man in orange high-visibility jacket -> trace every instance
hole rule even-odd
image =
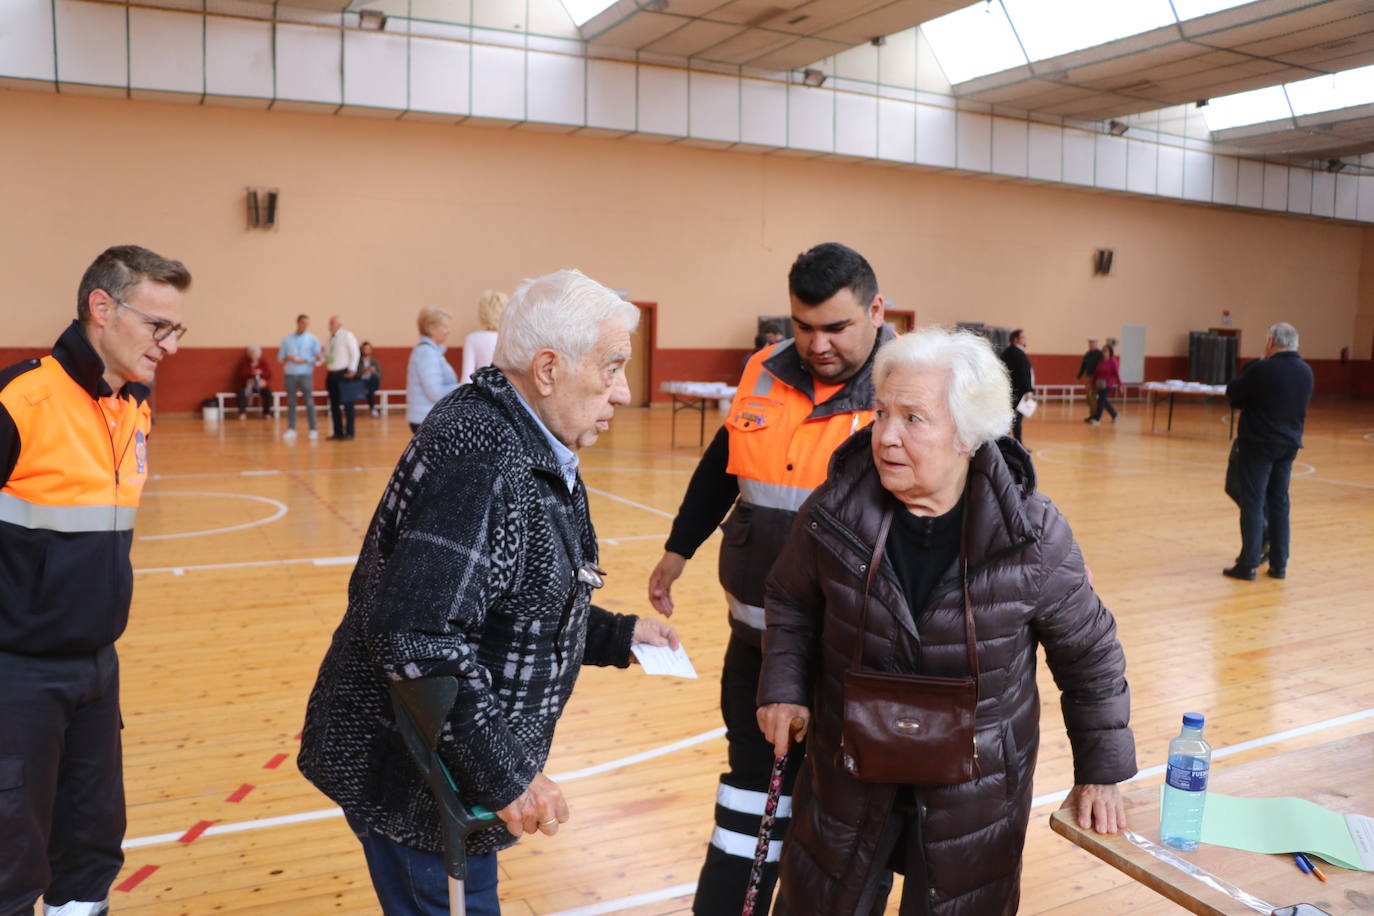
[[[726,421],[699,462],[673,525],[665,553],[650,577],[649,600],[665,616],[672,614],[671,584],[680,576],[687,561],[734,507],[726,524],[718,564],[732,628],[722,672],[721,701],[727,732],[729,771],[721,775],[715,807],[715,826],[699,880],[693,912],[701,916],[741,912],[775,753],[757,726],[755,694],[760,670],[764,583],[787,538],[795,513],[810,492],[825,479],[830,454],[855,431],[871,422],[874,394],[870,373],[874,352],[894,334],[883,325],[884,306],[872,268],[862,256],[846,246],[828,242],[799,255],[788,274],[794,338],[763,349],[748,360]],[[789,822],[791,786],[801,758],[795,754],[786,775],[772,838],[781,839]],[[777,872],[777,843],[768,854],[754,913],[766,914]]]
[[[113,644],[125,629],[132,591],[131,544],[134,518],[147,474],[147,441],[151,420],[145,383],[153,378],[159,362],[178,349],[183,294],[191,280],[184,265],[134,245],[108,248],[88,268],[78,289],[77,318],[59,337],[49,357],[25,361],[0,371],[0,737],[0,916],[31,913],[38,896],[44,896],[46,914],[100,914],[108,908],[108,891],[123,862],[121,847],[125,829],[117,658]]]

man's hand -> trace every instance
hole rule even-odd
[[[1124,802],[1117,785],[1088,785],[1074,785],[1060,809],[1077,808],[1077,824],[1083,829],[1092,829],[1101,834],[1113,834],[1127,827]]]
[[[642,617],[637,620],[634,630],[632,640],[632,644],[647,644],[657,646],[665,646],[674,650],[678,649],[680,644],[678,636],[674,628],[665,622],[650,618]]]
[[[799,744],[804,738],[809,725],[810,711],[808,707],[793,704],[775,703],[760,707],[757,711],[757,719],[764,737],[773,744],[776,756],[785,756],[794,737]]]
[[[654,609],[665,617],[671,617],[674,609],[671,594],[671,586],[681,575],[685,566],[686,558],[672,551],[667,551],[651,573],[649,584],[649,600]]]
[[[516,836],[538,832],[551,836],[558,832],[559,825],[569,819],[570,813],[560,788],[541,772],[520,796],[508,806],[496,812],[510,833]]]

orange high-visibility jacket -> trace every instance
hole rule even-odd
[[[765,581],[788,536],[795,514],[812,490],[825,480],[832,451],[873,419],[874,389],[871,377],[873,357],[879,346],[896,336],[885,326],[879,332],[874,349],[861,369],[830,397],[817,405],[814,400],[812,377],[802,364],[791,339],[762,350],[748,360],[726,420],[729,458],[726,470],[738,480],[739,498],[723,527],[719,572],[735,633],[757,646],[764,625],[763,596]]]
[[[76,321],[59,338],[50,357],[25,361],[0,372],[0,651],[29,655],[81,655],[114,643],[126,626],[132,590],[130,550],[134,520],[147,473],[147,439],[151,424],[147,387],[131,382],[116,394],[103,379],[104,365]]]

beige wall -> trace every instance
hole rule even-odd
[[[1360,277],[1358,310],[1354,334],[1354,342],[1350,349],[1351,357],[1355,359],[1367,359],[1374,358],[1374,229],[1363,229],[1363,243],[1362,268]]]
[[[1308,357],[1333,358],[1344,345],[1364,356],[1374,315],[1374,261],[1373,230],[1325,222],[850,164],[528,132],[0,91],[5,220],[0,230],[11,280],[2,345],[41,346],[68,320],[80,271],[105,244],[135,241],[186,261],[197,281],[187,314],[188,346],[227,346],[278,339],[299,310],[315,314],[317,331],[329,313],[341,312],[354,330],[384,347],[412,342],[414,312],[423,304],[444,304],[460,316],[457,336],[476,327],[474,300],[484,288],[511,288],[523,277],[570,265],[638,299],[659,301],[659,347],[742,347],[752,337],[752,314],[786,310],[785,271],[797,252],[819,240],[841,239],[866,253],[894,307],[917,310],[920,322],[970,320],[1027,327],[1035,352],[1078,353],[1086,333],[1112,334],[1123,321],[1147,324],[1150,355],[1186,353],[1186,331],[1216,324],[1227,307],[1245,333],[1244,355],[1259,355],[1265,326],[1279,319],[1297,324]],[[244,230],[243,188],[250,185],[282,188],[281,227],[274,232]],[[1117,261],[1109,279],[1091,276],[1091,254],[1096,247],[1114,247]]]

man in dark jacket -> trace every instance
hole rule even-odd
[[[1289,552],[1289,486],[1292,465],[1302,441],[1305,418],[1313,388],[1313,372],[1298,354],[1298,333],[1291,324],[1280,322],[1268,328],[1264,359],[1251,362],[1227,385],[1227,397],[1233,407],[1241,410],[1238,433],[1229,456],[1225,491],[1239,507],[1242,549],[1233,566],[1223,569],[1224,576],[1245,580],[1255,580],[1258,567],[1267,555],[1269,577],[1285,579]]]
[[[583,663],[627,667],[632,641],[677,646],[676,634],[663,622],[610,613],[590,603],[592,591],[601,584],[597,545],[576,455],[606,430],[615,406],[630,402],[624,371],[638,310],[576,271],[560,271],[529,283],[510,301],[496,346],[495,363],[435,406],[401,457],[377,508],[349,586],[348,609],[325,658],[308,706],[299,762],[303,774],[340,805],[363,846],[375,888],[385,913],[448,912],[438,810],[403,744],[392,711],[387,682],[441,676],[455,677],[459,691],[438,738],[438,751],[465,802],[495,811],[503,824],[474,833],[468,840],[467,913],[477,916],[498,913],[496,852],[528,833],[554,834],[570,814],[558,786],[542,773],[557,723]]]
[[[1085,379],[1085,393],[1090,417],[1097,414],[1097,406],[1098,395],[1094,380],[1094,373],[1097,366],[1103,357],[1103,353],[1096,338],[1089,338],[1088,343],[1088,349],[1083,356],[1074,379]]]
[[[76,320],[60,335],[49,357],[25,361],[0,372],[0,737],[0,914],[30,913],[37,898],[65,914],[89,916],[106,912],[108,891],[124,860],[121,846],[126,826],[120,731],[119,664],[114,644],[127,624],[133,585],[130,551],[135,517],[147,474],[147,438],[152,428],[147,383],[164,357],[177,353],[184,292],[192,280],[184,265],[136,245],[107,248],[88,268],[79,286]]]
[[[1025,397],[1034,391],[1034,378],[1031,363],[1026,353],[1026,338],[1023,329],[1016,329],[1011,332],[1009,345],[1001,352],[1000,358],[1007,367],[1010,376],[1013,413],[1012,434],[1018,443],[1022,441],[1022,427],[1023,415],[1017,408]]]

